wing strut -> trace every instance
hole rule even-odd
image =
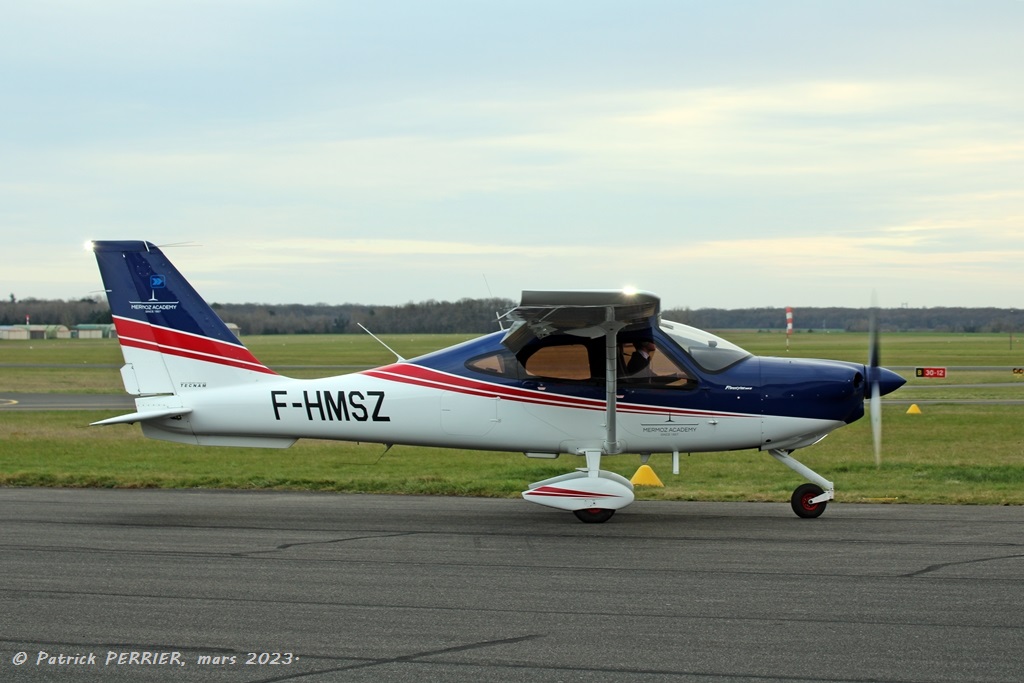
[[[616,454],[621,452],[621,446],[617,439],[617,425],[616,421],[617,399],[617,357],[618,351],[617,334],[625,326],[623,322],[616,320],[615,308],[610,306],[606,308],[606,319],[602,326],[605,331],[606,363],[606,436],[603,450],[605,454]]]
[[[606,367],[606,432],[600,448],[588,447],[577,453],[586,456],[586,468],[533,483],[521,495],[528,501],[555,508],[573,511],[580,520],[587,522],[604,522],[617,510],[630,504],[634,499],[632,482],[620,475],[599,469],[602,455],[622,453],[623,447],[617,435],[618,334],[625,328],[643,329],[655,325],[659,316],[660,299],[648,292],[596,290],[575,290],[571,291],[524,291],[520,305],[504,315],[514,323],[502,339],[502,344],[516,354],[534,339],[542,339],[553,334],[568,334],[595,340],[604,335]]]
[[[600,453],[617,454],[624,450],[617,437],[616,416],[618,360],[618,333],[628,327],[639,329],[650,327],[657,324],[660,308],[660,299],[650,292],[606,290],[536,291],[528,290],[523,292],[521,304],[502,316],[514,322],[502,339],[502,344],[516,354],[534,339],[542,339],[553,334],[567,334],[595,340],[603,335],[605,339],[606,361],[606,432]]]

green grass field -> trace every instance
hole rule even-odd
[[[565,455],[554,461],[529,460],[520,454],[396,447],[385,454],[382,446],[305,440],[286,450],[200,448],[143,439],[137,426],[88,427],[89,422],[113,415],[109,412],[16,412],[0,410],[0,486],[264,488],[414,494],[517,496],[526,484],[582,466],[581,459]],[[849,502],[1024,504],[1024,405],[926,403],[920,415],[907,415],[905,405],[886,404],[883,466],[874,466],[869,423],[864,419],[835,433],[818,445],[799,452],[798,458],[836,483],[838,500]],[[905,400],[1024,399],[1024,377],[1011,369],[1024,366],[1024,348],[1001,335],[890,334],[883,339],[883,364],[911,368],[919,365],[976,368],[953,370],[945,381],[914,378],[891,398]],[[116,342],[93,340],[0,342],[0,392],[122,393],[118,368],[122,361]],[[681,476],[672,476],[669,455],[655,455],[650,462],[667,486],[638,490],[638,499],[784,501],[801,479],[762,452],[744,452],[683,455]],[[288,375],[306,377],[336,374],[393,360],[392,355],[367,336],[272,336],[245,338],[258,358]],[[795,334],[788,355],[864,361],[868,344],[865,334]],[[466,336],[391,336],[384,341],[408,358],[463,340]],[[782,334],[726,333],[727,337],[757,354],[786,356],[785,338]],[[603,466],[629,477],[640,463],[636,456],[605,457]],[[964,388],[959,384],[994,384],[990,387]]]

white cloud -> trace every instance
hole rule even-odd
[[[563,97],[553,101],[438,100],[395,103],[422,113],[437,126],[417,132],[375,130],[366,136],[348,127],[347,111],[248,124],[235,131],[210,130],[193,140],[175,137],[122,147],[71,148],[27,162],[40,176],[57,167],[53,183],[77,181],[102,186],[100,193],[122,187],[158,194],[168,187],[212,187],[224,194],[288,194],[330,201],[351,196],[434,201],[497,193],[637,190],[697,192],[719,190],[723,179],[742,201],[740,182],[760,184],[746,187],[749,193],[787,192],[798,182],[805,192],[834,191],[840,182],[860,186],[889,176],[902,180],[911,174],[932,179],[931,187],[945,193],[967,166],[1019,163],[1024,157],[1024,129],[1009,123],[999,127],[960,120],[948,110],[975,94],[927,84],[844,82],[812,82],[750,88],[710,88],[691,90],[629,90]],[[473,118],[481,130],[471,135],[450,129],[450,121]],[[368,125],[357,111],[356,125]],[[399,120],[398,111],[391,110],[387,118]]]

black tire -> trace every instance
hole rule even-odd
[[[603,523],[609,520],[615,513],[615,509],[589,508],[589,509],[574,510],[574,515],[581,521],[585,523]]]
[[[808,483],[802,485],[795,489],[791,497],[791,506],[795,514],[802,518],[817,518],[824,512],[827,505],[827,501],[816,503],[810,503],[810,500],[820,495],[824,492],[822,488],[814,484]]]

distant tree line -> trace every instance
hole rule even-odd
[[[0,325],[24,325],[28,316],[30,324],[63,325],[70,327],[79,324],[103,324],[112,322],[109,308],[106,302],[88,298],[73,300],[47,300],[28,298],[19,301],[12,294],[8,301],[0,301]]]
[[[881,329],[889,331],[928,331],[978,333],[998,333],[1024,330],[1024,309],[934,307],[930,308],[884,308],[878,310],[878,324]],[[706,309],[684,309],[663,310],[663,318],[705,329],[728,329],[785,330],[784,308]],[[839,330],[854,332],[866,331],[870,324],[870,310],[832,307],[794,308],[794,331]]]
[[[320,304],[308,305],[296,304],[278,305],[256,304],[211,304],[223,320],[237,324],[244,334],[312,334],[327,333],[336,334],[361,333],[360,323],[375,334],[442,333],[484,333],[498,330],[497,315],[505,312],[516,305],[513,301],[505,299],[467,299],[452,302],[431,300],[394,306],[378,306],[351,304],[335,305]]]
[[[222,319],[238,325],[243,334],[337,334],[360,333],[360,323],[376,334],[433,333],[484,333],[497,330],[496,315],[515,307],[516,301],[501,298],[467,299],[451,302],[427,301],[393,306],[306,304],[211,304]],[[1024,311],[1015,309],[934,307],[930,308],[892,308],[879,310],[879,325],[886,331],[931,331],[977,333],[1024,332]],[[12,294],[8,300],[0,302],[0,325],[24,324],[28,315],[32,324],[60,324],[111,323],[111,315],[105,300],[88,298],[73,300],[16,299]],[[676,308],[663,311],[663,318],[711,330],[730,329],[785,330],[785,316],[783,308],[703,309]],[[794,330],[802,332],[828,329],[855,332],[868,330],[868,309],[808,307],[794,309]]]
[[[509,299],[490,298],[486,299],[464,299],[454,302],[440,302],[432,300],[395,306],[305,304],[210,304],[221,319],[238,325],[243,334],[334,334],[363,333],[359,327],[360,323],[376,334],[425,333],[484,333],[498,330],[497,315],[514,307],[517,303]],[[87,323],[112,323],[112,317],[106,301],[99,299],[61,300],[16,299],[12,294],[9,301],[0,301],[0,325],[25,324],[28,315],[32,324],[62,324],[68,326]]]

